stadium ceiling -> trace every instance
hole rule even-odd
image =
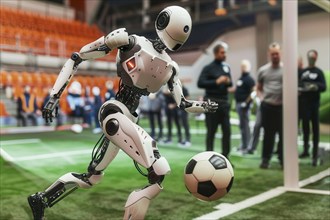
[[[149,38],[156,38],[156,33],[154,27],[154,22],[159,12],[168,5],[178,5],[187,9],[190,13],[193,20],[193,26],[190,38],[182,48],[182,50],[203,50],[218,36],[232,30],[249,26],[254,25],[255,23],[256,14],[268,12],[272,20],[277,20],[282,18],[282,4],[280,0],[276,5],[271,5],[266,1],[257,0],[251,1],[247,4],[240,4],[236,9],[228,9],[226,15],[220,16],[215,15],[215,11],[217,4],[217,0],[195,0],[191,1],[183,0],[152,1],[144,0],[103,0],[97,12],[94,20],[101,28],[106,33],[114,29],[122,27],[126,27],[129,33],[132,33],[145,36]],[[324,10],[307,0],[305,1],[298,1],[299,14],[305,14]]]

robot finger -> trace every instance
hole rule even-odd
[[[52,122],[53,122],[52,116],[53,118],[52,113],[49,113],[48,117],[49,119],[50,124]]]
[[[55,117],[59,116],[58,115],[58,106],[56,106],[55,111]]]

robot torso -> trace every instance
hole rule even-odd
[[[128,50],[119,50],[117,57],[117,72],[119,77],[121,77],[123,84],[131,87],[135,87],[139,89],[148,93],[154,93],[158,91],[164,84],[166,84],[172,75],[173,71],[173,62],[169,55],[163,50],[161,53],[154,49],[153,44],[149,40],[144,37],[139,36],[135,35],[131,35],[130,37],[132,44]]]

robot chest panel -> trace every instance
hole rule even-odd
[[[145,49],[141,49],[140,51],[136,52],[133,56],[122,62],[122,66],[131,79],[133,83],[133,85],[141,89],[147,89],[147,91],[153,93],[158,91],[163,85],[167,83],[171,76],[173,67],[170,63],[171,60],[165,59],[162,57],[154,55]]]

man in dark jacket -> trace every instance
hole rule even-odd
[[[300,156],[301,158],[305,157],[309,157],[309,139],[310,129],[309,125],[310,121],[312,122],[313,138],[313,142],[312,165],[315,166],[317,165],[318,150],[319,138],[319,115],[320,97],[320,93],[326,91],[326,84],[324,75],[322,70],[315,66],[317,60],[318,54],[316,50],[309,50],[307,55],[309,66],[299,73],[299,79],[299,89],[301,93],[300,97],[303,104],[302,108],[303,120],[304,151]]]
[[[206,151],[212,151],[214,146],[214,140],[215,134],[220,123],[221,125],[223,137],[222,140],[222,154],[227,157],[228,157],[230,150],[230,137],[231,133],[230,124],[230,118],[229,114],[230,106],[228,100],[228,87],[232,86],[231,74],[229,65],[224,62],[226,58],[226,53],[227,47],[223,44],[219,44],[214,47],[213,51],[215,60],[208,65],[204,67],[198,81],[198,88],[205,88],[205,94],[204,99],[209,99],[218,103],[220,107],[217,109],[216,113],[206,113],[206,124],[207,128],[206,147]]]

